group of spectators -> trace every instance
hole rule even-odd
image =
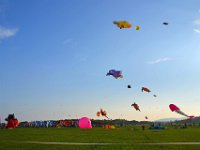
[[[78,125],[77,120],[50,120],[46,121],[34,121],[29,122],[27,121],[18,123],[20,124],[17,126],[23,128],[28,127],[41,128],[41,127],[45,128],[52,127],[77,127]]]
[[[28,127],[39,128],[44,127],[42,128],[55,127],[77,127],[78,125],[78,120],[76,119],[71,119],[59,120],[55,120],[39,121],[32,121],[30,122],[26,121],[22,122],[18,121],[19,120],[15,117],[14,112],[13,114],[9,114],[7,118],[5,118],[6,123],[1,123],[0,121],[0,128],[14,128],[18,127],[19,128],[24,128]]]

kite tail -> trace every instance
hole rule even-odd
[[[195,116],[188,116],[190,120],[191,119],[195,119]]]
[[[180,110],[176,110],[174,111],[184,116],[189,117],[189,116]]]
[[[113,119],[111,119],[106,116],[105,116],[107,119],[111,120]]]

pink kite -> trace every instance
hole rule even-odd
[[[194,116],[190,116],[181,111],[179,107],[178,107],[174,104],[170,104],[169,107],[172,112],[176,111],[175,112],[177,113],[187,117],[191,119],[194,119],[196,117]]]
[[[92,125],[90,119],[86,117],[82,117],[81,120],[80,118],[78,124],[79,128],[86,129],[92,128]]]

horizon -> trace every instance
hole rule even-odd
[[[200,94],[199,82],[200,70],[200,46],[199,42],[200,38],[200,1],[175,0],[159,1],[154,0],[146,1],[138,1],[126,0],[122,2],[112,0],[108,1],[104,0],[100,1],[86,0],[67,1],[63,0],[58,1],[54,0],[51,1],[41,0],[32,1],[22,0],[18,2],[13,0],[1,0],[0,6],[0,118],[4,120],[9,114],[14,113],[19,120],[31,120],[58,119],[70,117],[79,118],[85,116],[96,119],[103,119],[97,117],[95,113],[101,109],[106,110],[108,117],[112,119],[119,118],[130,120],[144,121],[147,115],[150,121],[162,118],[183,117],[169,109],[169,104],[176,104],[182,111],[188,115],[199,116]],[[112,22],[126,20],[132,24],[132,28],[120,29]],[[123,78],[116,79],[111,76],[105,76],[110,69],[114,69],[122,71]],[[141,111],[137,111],[131,106],[135,101],[140,107]],[[142,87],[146,87],[150,89],[150,93],[140,91]],[[135,30],[136,25],[140,26],[140,30]],[[130,84],[132,88],[126,88]],[[162,23],[167,21],[168,25]],[[157,97],[153,96],[155,93]]]
[[[117,118],[110,120],[111,119],[101,118],[97,118],[93,119],[95,118],[90,118],[90,120],[99,120],[103,121],[105,120],[109,121],[118,120],[133,121],[140,122],[166,122],[175,121],[188,120],[188,118],[186,117],[181,117],[177,118],[160,118],[156,120],[151,120],[151,121],[147,119],[146,120],[142,120],[138,121],[140,120],[136,120],[132,119],[134,120],[129,120],[121,118]],[[64,120],[78,120],[81,118],[62,118],[60,119],[52,119],[44,120],[46,119],[42,120],[22,120],[19,122],[27,122],[25,121],[29,122],[42,121],[49,121]],[[0,123],[6,123],[5,119],[1,120],[1,117],[0,119]],[[196,117],[194,118],[196,118],[200,117],[198,116]],[[16,119],[18,119],[17,116]]]

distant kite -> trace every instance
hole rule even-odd
[[[168,25],[168,23],[167,22],[163,22],[163,25]]]
[[[135,30],[140,30],[140,28],[137,24],[137,26],[135,26]]]
[[[118,78],[123,78],[122,71],[118,71],[116,70],[113,69],[109,70],[109,72],[105,75],[107,76],[111,75],[117,79]]]
[[[172,112],[174,112],[174,111],[179,114],[187,117],[191,119],[194,119],[196,117],[194,116],[190,116],[181,111],[179,107],[178,107],[174,104],[170,104],[169,107]]]
[[[142,87],[141,91],[144,92],[144,91],[149,93],[150,92],[151,92],[149,88],[143,87]],[[155,94],[153,94],[153,97],[157,97],[157,95]]]
[[[102,112],[97,111],[99,112],[96,113],[99,118],[101,114],[101,113]]]
[[[128,85],[127,88],[131,88],[131,85]]]
[[[133,106],[136,110],[137,112],[137,110],[140,111],[139,106],[139,105],[134,102],[135,103],[130,106]]]
[[[147,87],[142,87],[141,91],[143,92],[143,91],[147,92],[151,92],[150,89],[146,88]]]
[[[101,115],[109,119],[107,116],[107,112],[105,110],[101,109],[99,109],[101,110],[97,112],[97,116],[100,117],[100,115]]]
[[[145,115],[145,119],[148,119],[147,115],[146,117]]]
[[[120,29],[125,28],[131,28],[132,25],[128,22],[126,21],[114,21],[113,24],[116,24]]]

